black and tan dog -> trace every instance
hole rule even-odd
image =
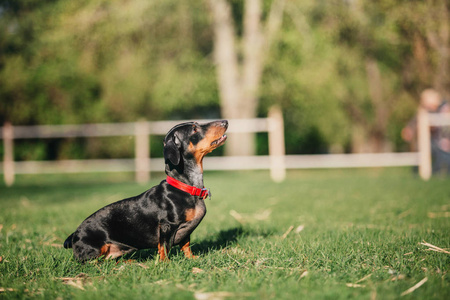
[[[193,257],[190,247],[190,235],[198,225],[206,213],[204,199],[209,195],[203,184],[203,156],[225,143],[228,122],[224,120],[200,125],[193,122],[179,124],[169,131],[164,140],[165,171],[167,175],[167,179],[138,196],[125,199],[111,204],[102,208],[84,220],[74,233],[69,236],[64,243],[64,248],[73,248],[75,258],[82,262],[96,257],[115,258],[138,249],[157,248],[161,260],[167,259],[167,254],[171,246],[179,245],[187,258]]]

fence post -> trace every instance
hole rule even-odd
[[[431,144],[429,117],[428,112],[424,108],[420,107],[418,111],[417,123],[418,129],[418,141],[419,163],[419,174],[423,180],[427,180],[431,177],[432,171]]]
[[[269,145],[270,167],[270,172],[272,180],[276,182],[280,182],[284,180],[286,176],[285,157],[284,125],[282,113],[281,109],[277,106],[272,106],[269,110],[268,117],[269,127]]]
[[[140,121],[135,123],[135,178],[137,182],[142,183],[146,182],[150,180],[150,148],[149,127],[147,121]]]
[[[4,154],[3,166],[4,170],[4,181],[7,186],[11,186],[14,182],[15,178],[14,163],[13,140],[14,138],[13,127],[10,122],[5,122],[3,128],[3,133],[2,131],[3,136]]]

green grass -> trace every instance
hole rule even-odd
[[[267,172],[210,172],[205,175],[205,184],[212,189],[212,201],[207,200],[207,214],[192,236],[193,252],[200,258],[187,261],[177,247],[171,250],[171,262],[159,262],[153,249],[141,251],[119,261],[95,261],[82,265],[73,260],[71,251],[60,247],[65,238],[93,211],[111,202],[137,194],[159,182],[164,176],[158,173],[149,184],[144,186],[134,183],[130,174],[106,175],[102,174],[61,176],[57,175],[19,176],[15,185],[9,188],[0,185],[0,289],[0,298],[92,299],[97,298],[132,299],[147,298],[172,299],[441,299],[450,299],[449,254],[430,251],[419,242],[425,241],[441,248],[450,248],[450,179],[436,178],[424,183],[407,169],[360,169],[351,170],[290,171],[285,182],[278,184],[272,183]],[[424,278],[429,279],[423,285],[404,297],[399,296]],[[296,232],[302,224],[305,229]]]

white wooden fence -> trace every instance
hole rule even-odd
[[[164,135],[174,126],[187,120],[177,121],[155,121],[151,122],[143,121],[131,123],[98,124],[64,125],[16,126],[7,123],[1,128],[0,136],[3,140],[4,150],[4,158],[0,168],[3,172],[5,183],[11,186],[14,182],[15,174],[73,173],[94,172],[134,172],[137,182],[145,182],[149,180],[151,171],[164,171],[164,158],[150,158],[150,135]],[[14,161],[14,139],[30,139],[82,137],[104,137],[106,136],[134,136],[135,144],[135,159],[129,159],[60,160],[56,161]],[[267,132],[269,136],[269,156],[263,159],[267,159],[273,180],[282,181],[285,177],[285,169],[283,157],[285,153],[284,142],[284,129],[282,114],[279,108],[274,107],[270,109],[268,118],[244,119],[229,120],[228,133],[239,132]],[[205,166],[206,170],[253,169],[255,164],[245,162],[247,158],[237,157],[208,157]],[[251,161],[258,163],[259,157],[250,157]],[[195,120],[200,123],[212,120]]]
[[[3,140],[4,148],[4,159],[0,166],[4,174],[4,179],[7,185],[13,185],[15,174],[75,173],[92,172],[135,172],[137,182],[145,182],[149,180],[151,171],[164,171],[164,158],[150,158],[149,140],[151,135],[165,135],[168,130],[175,125],[184,121],[180,121],[164,121],[105,124],[69,125],[14,126],[6,123],[0,132],[0,136]],[[425,181],[431,177],[431,155],[430,126],[450,126],[450,114],[431,114],[419,109],[418,118],[418,130],[419,152],[397,153],[298,155],[285,155],[284,141],[283,120],[281,112],[278,108],[272,108],[267,118],[229,120],[229,127],[228,132],[269,132],[269,156],[223,157],[207,157],[204,166],[204,170],[234,170],[269,169],[273,180],[279,182],[285,178],[286,169],[329,168],[375,167],[412,166],[419,166],[419,174]],[[135,159],[60,160],[56,161],[14,161],[13,144],[15,139],[45,138],[92,137],[101,137],[104,136],[135,136]],[[206,122],[211,120],[198,120],[198,122]]]

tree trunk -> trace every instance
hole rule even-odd
[[[449,70],[450,50],[450,14],[448,6],[445,3],[445,1],[439,1],[437,4],[437,11],[435,11],[436,25],[435,30],[426,30],[426,37],[429,44],[436,54],[437,61],[435,69],[433,84],[437,91],[439,91],[445,98],[450,97],[450,74]]]
[[[235,45],[236,37],[230,5],[224,0],[210,0],[209,4],[212,12],[215,38],[214,40],[215,58],[221,101],[222,117],[229,119],[252,118],[257,117],[258,101],[258,90],[262,75],[264,59],[268,41],[272,41],[274,33],[281,24],[279,20],[282,16],[284,1],[275,1],[272,7],[267,30],[270,35],[264,40],[261,22],[261,0],[249,0],[245,1],[244,22],[244,34],[242,40],[243,47],[242,60],[238,60],[239,54]],[[239,156],[254,155],[255,151],[255,133],[230,133],[225,150],[227,155]]]
[[[368,144],[370,151],[376,153],[388,151],[390,148],[390,144],[386,137],[386,132],[390,113],[390,109],[387,102],[384,98],[383,91],[383,85],[380,71],[377,62],[371,58],[366,58],[366,68],[368,83],[369,93],[372,105],[374,109],[375,117],[375,121],[373,125],[373,130],[371,130]]]

